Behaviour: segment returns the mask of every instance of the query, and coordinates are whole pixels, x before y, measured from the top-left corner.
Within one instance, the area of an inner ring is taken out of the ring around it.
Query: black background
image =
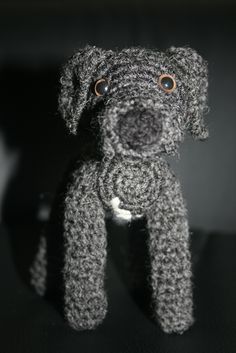
[[[233,353],[236,349],[235,259],[236,242],[234,234],[236,227],[236,182],[235,154],[236,150],[236,107],[235,103],[236,61],[236,11],[233,3],[219,0],[214,2],[160,1],[82,1],[78,2],[36,1],[15,1],[0,2],[0,76],[1,80],[0,129],[4,136],[7,147],[10,151],[16,151],[19,157],[15,174],[6,191],[3,206],[3,224],[0,236],[0,276],[1,280],[0,303],[0,352],[8,353],[29,352],[112,352],[127,353],[170,352],[203,353],[207,352]],[[76,137],[69,136],[57,111],[58,84],[60,68],[67,58],[79,48],[87,43],[108,48],[135,46],[156,47],[164,50],[172,45],[179,46],[188,45],[198,50],[209,63],[209,101],[211,109],[207,117],[211,137],[206,143],[194,142],[189,137],[181,148],[181,160],[171,160],[172,165],[181,180],[189,211],[190,223],[195,230],[192,236],[192,247],[195,281],[196,325],[183,336],[166,335],[150,320],[146,306],[148,298],[142,267],[146,257],[145,243],[146,235],[141,231],[120,228],[111,230],[108,275],[108,288],[110,296],[110,309],[108,317],[102,326],[93,332],[78,333],[68,328],[53,305],[38,298],[28,286],[28,268],[33,256],[36,242],[41,226],[36,219],[41,202],[50,203],[70,162],[78,153],[78,141]],[[140,277],[135,285],[129,281],[125,264],[130,255],[133,262],[133,273],[139,273]],[[118,257],[121,253],[125,256],[124,262]],[[138,256],[132,258],[135,248]]]
[[[188,45],[198,50],[209,62],[209,96],[210,112],[206,118],[210,133],[210,138],[206,143],[195,142],[189,137],[181,148],[181,159],[172,163],[182,182],[184,194],[187,200],[191,225],[209,230],[235,231],[236,227],[235,211],[236,207],[236,175],[235,160],[236,142],[235,138],[236,126],[235,88],[236,76],[235,66],[236,58],[235,40],[236,36],[235,9],[229,2],[204,3],[192,2],[188,3],[171,1],[165,2],[115,2],[109,3],[101,2],[23,2],[8,2],[0,7],[0,64],[1,82],[0,129],[4,132],[8,145],[18,151],[20,159],[18,165],[16,182],[7,196],[5,212],[21,219],[31,212],[41,193],[53,194],[58,183],[68,163],[77,153],[77,140],[68,135],[63,123],[57,112],[57,104],[59,69],[66,59],[79,48],[87,43],[108,48],[136,45],[165,49],[172,45],[178,46]]]

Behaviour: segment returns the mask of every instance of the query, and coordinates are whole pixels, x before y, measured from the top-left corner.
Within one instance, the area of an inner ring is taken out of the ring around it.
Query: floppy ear
[[[205,125],[204,120],[204,114],[208,112],[207,99],[208,77],[207,63],[196,51],[190,48],[179,48],[171,47],[168,52],[169,52],[170,58],[174,60],[176,65],[180,68],[181,72],[181,79],[188,91],[187,115],[186,126],[188,130],[192,135],[196,139],[205,140],[208,136],[208,130]]]
[[[62,71],[61,80],[60,78],[61,88],[59,98],[59,109],[71,133],[76,134],[79,120],[88,100],[88,94],[90,89],[92,77],[96,71],[98,64],[104,60],[108,52],[94,46],[87,46],[80,50],[67,62]]]

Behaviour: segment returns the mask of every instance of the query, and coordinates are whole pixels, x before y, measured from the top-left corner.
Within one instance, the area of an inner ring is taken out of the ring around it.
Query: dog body
[[[85,112],[91,112],[91,125],[99,126],[98,141],[101,157],[96,160],[90,160],[76,165],[69,182],[64,199],[64,249],[63,270],[64,292],[64,313],[70,325],[76,329],[92,329],[101,323],[107,312],[107,298],[104,287],[107,241],[106,237],[105,216],[107,212],[112,212],[117,218],[129,221],[139,217],[145,217],[149,236],[148,246],[150,254],[152,296],[154,305],[154,314],[165,332],[183,333],[193,323],[193,311],[188,222],[180,185],[164,158],[164,154],[175,154],[184,137],[185,131],[189,131],[195,138],[205,139],[208,134],[203,121],[203,115],[206,110],[207,71],[205,61],[191,48],[171,48],[165,53],[137,48],[126,49],[116,52],[103,50],[95,47],[87,47],[73,56],[64,69],[61,80],[62,87],[59,101],[60,109],[70,131],[75,134],[79,128],[79,121]],[[45,262],[42,258],[46,250],[44,242],[36,259],[32,272],[32,282],[39,292],[44,292]]]

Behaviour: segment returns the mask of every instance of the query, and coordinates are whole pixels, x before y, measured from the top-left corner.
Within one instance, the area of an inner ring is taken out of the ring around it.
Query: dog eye
[[[108,86],[108,81],[104,78],[102,78],[98,80],[95,83],[94,88],[94,92],[97,96],[101,96],[105,95],[108,91],[109,85]]]
[[[158,82],[160,86],[165,92],[170,93],[174,91],[176,87],[176,82],[173,76],[166,74],[162,74],[159,78],[159,82]]]

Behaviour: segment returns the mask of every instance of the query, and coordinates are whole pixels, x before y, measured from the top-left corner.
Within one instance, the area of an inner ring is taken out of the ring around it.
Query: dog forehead
[[[132,47],[130,48],[126,48],[119,50],[116,52],[116,56],[121,57],[128,57],[132,58],[139,57],[144,57],[157,56],[155,57],[161,56],[164,54],[160,51],[145,48],[137,47]]]
[[[136,65],[141,67],[146,66],[154,66],[156,65],[164,59],[164,53],[156,51],[150,49],[146,49],[133,47],[128,49],[123,49],[114,54],[113,61],[113,62],[121,66],[124,65]]]
[[[175,70],[175,66],[168,55],[164,52],[136,47],[130,47],[132,48],[113,51],[111,55],[107,56],[105,60],[103,60],[99,63],[95,72],[94,73],[94,79],[97,79],[102,76],[110,78],[113,80],[124,78],[130,79],[131,75],[135,80],[135,77],[140,79],[145,79],[149,80],[152,76],[154,78],[163,73],[167,73],[172,74]]]
[[[107,61],[105,65],[109,73],[113,75],[114,74],[124,75],[129,72],[130,73],[139,75],[146,72],[150,75],[155,75],[159,72],[166,72],[172,65],[168,57],[165,53],[148,49],[137,48],[133,47],[134,48],[124,49],[113,53],[113,54]]]

